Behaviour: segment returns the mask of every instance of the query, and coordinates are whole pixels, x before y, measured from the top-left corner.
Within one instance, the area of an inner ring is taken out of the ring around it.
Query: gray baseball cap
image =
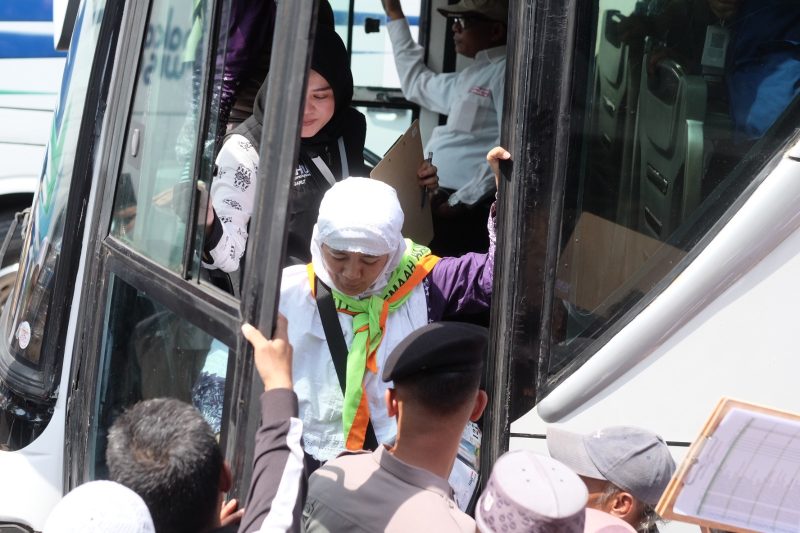
[[[675,470],[675,463],[664,440],[656,434],[640,428],[627,426],[617,426],[605,428],[588,435],[574,433],[552,426],[547,429],[547,444],[550,455],[568,466],[580,476],[609,481],[648,505],[656,506]]]

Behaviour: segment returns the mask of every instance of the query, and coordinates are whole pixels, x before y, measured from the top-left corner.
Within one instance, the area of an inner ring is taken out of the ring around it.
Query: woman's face
[[[301,133],[301,138],[309,138],[315,135],[329,122],[333,115],[335,110],[335,102],[333,90],[328,82],[324,77],[314,70],[310,70],[305,100],[304,112]]]
[[[389,255],[374,256],[353,252],[349,252],[332,249],[323,243],[321,247],[325,265],[336,287],[345,294],[349,296],[356,296],[364,292],[372,285],[383,270],[389,258]]]

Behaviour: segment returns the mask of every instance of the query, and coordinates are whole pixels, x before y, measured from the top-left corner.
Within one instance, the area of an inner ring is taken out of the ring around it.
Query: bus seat
[[[604,13],[598,40],[595,74],[595,103],[590,130],[594,142],[590,156],[592,169],[591,183],[587,183],[584,197],[588,207],[601,216],[611,219],[618,219],[617,210],[630,203],[631,175],[634,153],[633,146],[635,126],[635,115],[631,111],[636,109],[639,87],[639,66],[641,62],[641,47],[622,42],[620,38],[620,25],[626,18],[617,10],[609,10]]]
[[[682,67],[671,59],[664,59],[656,64],[654,74],[642,76],[639,99],[638,127],[640,150],[640,166],[639,175],[640,195],[639,229],[645,234],[664,241],[700,202],[702,176],[704,172],[704,122],[706,113],[707,91],[706,83],[701,76],[686,75]]]

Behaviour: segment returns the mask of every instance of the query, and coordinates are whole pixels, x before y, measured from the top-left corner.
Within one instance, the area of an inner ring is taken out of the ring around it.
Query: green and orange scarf
[[[367,370],[377,375],[376,352],[382,340],[388,314],[401,307],[408,299],[412,291],[431,271],[440,258],[431,254],[430,249],[406,239],[407,248],[400,262],[391,275],[387,285],[381,293],[359,300],[331,289],[337,311],[351,315],[353,319],[353,340],[348,352],[346,370],[346,386],[342,411],[343,429],[347,450],[359,450],[363,447],[370,416],[368,403],[363,386],[364,376]],[[315,292],[315,276],[312,263],[307,265],[312,294]]]

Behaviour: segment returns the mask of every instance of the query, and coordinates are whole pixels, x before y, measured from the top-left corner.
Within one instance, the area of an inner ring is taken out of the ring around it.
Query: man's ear
[[[480,419],[488,403],[488,395],[483,389],[479,389],[476,395],[474,404],[473,409],[470,416],[470,420],[474,422]]]
[[[233,483],[232,477],[232,473],[229,465],[227,461],[223,461],[223,467],[220,473],[219,488],[219,492],[225,493],[231,490]]]
[[[385,400],[387,409],[387,413],[390,418],[393,418],[397,416],[399,412],[397,399],[396,394],[396,390],[390,388],[385,391]]]
[[[498,22],[493,22],[490,35],[490,40],[493,46],[500,46],[506,44],[507,38],[507,28],[505,24]]]
[[[638,513],[636,500],[629,492],[621,491],[616,493],[614,497],[609,500],[606,506],[607,507],[606,512],[623,520],[632,524],[634,523]]]

